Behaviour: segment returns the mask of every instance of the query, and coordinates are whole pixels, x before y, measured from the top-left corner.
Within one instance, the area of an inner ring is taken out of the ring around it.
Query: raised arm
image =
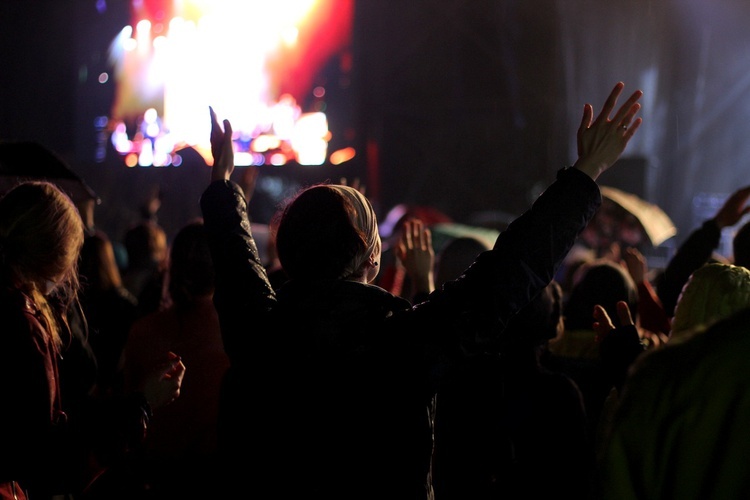
[[[492,250],[482,253],[458,280],[449,282],[430,296],[430,300],[418,308],[446,321],[460,321],[469,323],[468,330],[499,333],[511,317],[551,281],[578,236],[591,219],[601,204],[601,194],[594,180],[617,160],[641,123],[641,118],[634,118],[640,107],[637,102],[643,93],[636,91],[617,111],[613,119],[609,119],[624,85],[619,82],[612,91],[598,117],[593,120],[593,108],[587,104],[577,133],[579,158],[573,167],[560,170],[556,181],[544,191],[528,211],[515,220],[498,237]]]
[[[214,159],[211,175],[211,183],[202,195],[200,202],[216,274],[214,301],[219,317],[225,351],[233,364],[247,362],[248,353],[260,351],[251,347],[258,339],[249,334],[253,331],[249,326],[264,321],[264,315],[276,304],[276,298],[253,238],[247,212],[247,203],[243,192],[239,185],[229,179],[235,167],[232,140],[232,128],[229,120],[224,120],[222,129],[214,111],[210,108],[211,124],[211,148]]]
[[[674,310],[683,287],[693,272],[708,261],[720,243],[722,229],[729,227],[739,222],[744,215],[750,212],[750,208],[747,204],[750,194],[750,187],[746,186],[734,192],[724,203],[714,217],[705,221],[700,228],[694,230],[673,255],[657,282],[656,287],[657,293],[666,313],[671,318],[674,314]]]

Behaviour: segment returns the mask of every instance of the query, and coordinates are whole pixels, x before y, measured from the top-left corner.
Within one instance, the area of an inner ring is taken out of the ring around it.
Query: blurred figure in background
[[[168,245],[167,236],[163,228],[153,221],[144,220],[126,231],[124,238],[124,244],[127,255],[127,266],[122,275],[123,284],[130,293],[137,298],[139,317],[162,308],[162,300],[164,293],[165,276],[168,256]]]
[[[561,286],[553,281],[528,305],[512,318],[503,333],[501,342],[488,342],[482,350],[452,367],[438,391],[435,423],[434,476],[436,499],[551,498],[589,498],[593,477],[593,462],[582,395],[574,382],[564,374],[541,367],[539,357],[548,341],[559,335],[563,327]]]
[[[130,332],[123,360],[127,390],[140,385],[143,379],[160,362],[156,354],[166,350],[177,353],[190,368],[184,379],[179,400],[155,415],[139,457],[140,465],[143,469],[143,480],[154,499],[212,498],[217,479],[217,417],[220,386],[230,362],[224,352],[217,314],[212,302],[215,283],[215,273],[202,221],[195,221],[183,227],[175,236],[170,252],[170,261],[167,279],[170,304],[166,309],[150,313],[136,321]]]
[[[92,348],[97,362],[97,390],[102,393],[122,391],[122,375],[119,369],[120,358],[131,326],[137,317],[137,299],[123,286],[112,244],[108,237],[100,231],[95,231],[84,239],[79,267],[81,278],[81,304],[88,328],[88,341]]]

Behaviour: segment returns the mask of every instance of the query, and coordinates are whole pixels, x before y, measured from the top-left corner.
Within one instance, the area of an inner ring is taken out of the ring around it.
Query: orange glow
[[[330,155],[330,163],[334,165],[339,165],[354,158],[356,154],[355,148],[351,147],[348,147],[335,151]]]
[[[134,153],[128,153],[125,158],[125,162],[126,166],[132,168],[138,165],[138,155]]]

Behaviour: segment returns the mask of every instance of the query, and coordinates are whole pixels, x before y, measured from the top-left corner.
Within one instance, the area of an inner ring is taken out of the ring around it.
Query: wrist
[[[430,275],[415,277],[410,277],[416,292],[429,293],[435,290],[434,279],[432,273],[428,274]]]
[[[574,163],[573,168],[579,170],[595,180],[599,177],[600,174],[606,170],[607,166],[605,163],[601,163],[589,161],[585,159],[580,158]]]

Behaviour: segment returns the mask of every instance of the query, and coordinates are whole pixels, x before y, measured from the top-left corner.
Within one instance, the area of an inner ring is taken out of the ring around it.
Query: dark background
[[[259,193],[258,204],[274,203],[262,194],[276,180],[299,185],[340,176],[361,178],[381,217],[397,202],[433,205],[460,222],[501,221],[522,211],[554,177],[556,170],[575,160],[575,133],[585,101],[593,104],[596,112],[616,81],[626,82],[626,94],[641,88],[644,124],[629,146],[617,178],[601,178],[601,182],[621,185],[663,208],[678,226],[679,234],[665,245],[674,246],[716,210],[726,195],[749,182],[750,138],[750,3],[743,0],[603,0],[546,0],[518,1],[462,0],[360,0],[355,3],[352,77],[338,103],[331,102],[332,125],[351,129],[360,155],[347,167],[312,169],[261,167],[267,182]],[[150,189],[159,185],[165,200],[158,217],[171,236],[183,224],[198,214],[198,198],[209,177],[206,166],[188,161],[178,169],[128,169],[110,153],[102,163],[95,160],[96,137],[92,120],[107,111],[111,94],[94,80],[106,63],[106,48],[116,32],[130,20],[127,1],[107,1],[105,14],[97,12],[95,0],[6,0],[0,4],[0,139],[39,141],[63,156],[101,197],[95,220],[116,240],[138,215],[138,207]],[[272,208],[254,216],[261,223]]]

